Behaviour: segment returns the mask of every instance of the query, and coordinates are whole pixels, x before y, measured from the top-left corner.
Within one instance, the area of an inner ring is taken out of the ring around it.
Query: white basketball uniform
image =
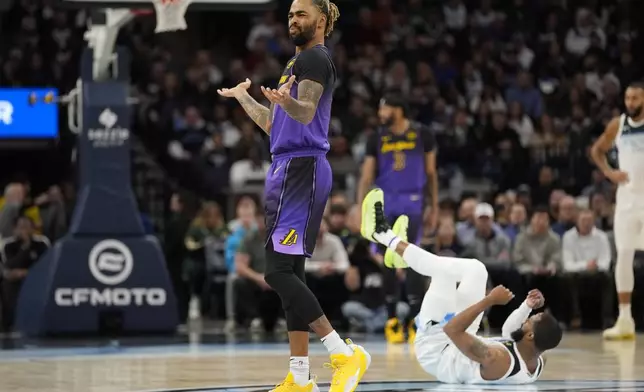
[[[619,129],[615,140],[619,169],[627,173],[629,177],[629,182],[618,186],[616,197],[616,207],[614,221],[614,232],[617,249],[637,249],[644,250],[644,121],[637,123],[623,113],[620,118]]]
[[[507,350],[510,355],[511,361],[507,373],[501,378],[497,380],[486,380],[481,377],[480,370],[480,364],[468,358],[455,346],[443,331],[443,327],[449,318],[449,316],[439,324],[431,322],[424,326],[418,327],[415,343],[415,352],[420,365],[427,372],[442,382],[452,384],[528,384],[537,380],[541,374],[544,366],[543,358],[539,356],[537,368],[533,374],[529,372],[526,364],[519,354],[515,344],[511,339],[501,338],[490,338],[478,337],[484,343],[488,345],[497,345]],[[474,322],[467,333],[477,334],[479,322]],[[476,321],[480,321],[479,317]]]

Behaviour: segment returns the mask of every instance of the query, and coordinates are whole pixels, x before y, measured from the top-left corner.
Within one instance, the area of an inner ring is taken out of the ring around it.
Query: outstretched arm
[[[274,104],[270,104],[270,109],[259,103],[245,90],[235,96],[235,97],[247,114],[266,134],[270,134],[272,123],[272,115],[274,108]]]
[[[274,105],[272,103],[270,109],[257,102],[247,91],[251,85],[251,81],[248,78],[233,88],[223,88],[217,90],[218,94],[224,97],[232,98],[233,97],[237,100],[248,115],[263,131],[270,135]]]

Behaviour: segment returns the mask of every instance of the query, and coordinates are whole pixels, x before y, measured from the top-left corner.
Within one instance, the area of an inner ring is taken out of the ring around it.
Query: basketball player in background
[[[261,87],[262,92],[271,103],[268,109],[253,99],[247,91],[251,83],[249,79],[230,89],[219,90],[219,95],[235,98],[257,125],[270,135],[270,150],[274,160],[267,176],[264,195],[267,224],[265,282],[279,294],[286,315],[291,355],[289,372],[285,380],[273,390],[280,392],[309,392],[320,390],[310,376],[308,351],[310,327],[319,336],[330,354],[333,371],[330,392],[350,392],[355,390],[370,363],[370,356],[362,347],[343,341],[325,316],[317,299],[305,283],[304,264],[306,258],[312,255],[323,214],[332,186],[332,172],[326,157],[329,147],[328,136],[333,90],[337,77],[336,70],[328,50],[324,45],[325,36],[330,34],[339,15],[338,8],[327,0],[293,0],[288,16],[290,35],[296,47],[296,54],[288,62],[276,89]]]
[[[510,315],[503,325],[503,338],[482,338],[476,336],[484,312],[493,305],[506,305],[515,295],[503,286],[498,286],[486,295],[488,275],[485,267],[479,260],[437,256],[403,240],[404,233],[390,228],[385,216],[383,192],[377,188],[368,194],[363,202],[362,232],[372,239],[396,252],[408,266],[419,273],[432,278],[432,282],[423,299],[421,310],[416,319],[417,335],[414,343],[416,356],[422,368],[442,382],[453,384],[526,384],[536,381],[543,372],[544,362],[542,355],[545,351],[555,348],[561,341],[562,331],[554,317],[548,313],[542,313],[529,317],[532,309],[542,307],[545,301],[540,292],[536,290],[531,291],[523,304]]]
[[[593,161],[609,180],[618,185],[614,221],[614,230],[617,255],[615,270],[615,280],[619,306],[619,315],[615,325],[603,332],[604,339],[633,339],[635,335],[635,324],[631,312],[631,299],[634,286],[634,256],[636,249],[644,250],[644,82],[635,82],[628,86],[625,93],[625,101],[626,113],[611,120],[607,125],[605,130],[592,147],[591,154]],[[606,158],[606,154],[616,145],[619,169],[612,168]]]
[[[416,244],[420,239],[423,222],[424,205],[427,185],[432,202],[432,223],[435,227],[438,210],[438,181],[436,170],[435,140],[431,130],[421,124],[410,121],[407,117],[407,106],[403,98],[395,95],[390,95],[381,100],[378,113],[383,126],[379,132],[373,134],[367,144],[366,157],[362,166],[361,177],[358,188],[357,200],[363,200],[374,182],[384,192],[387,205],[391,206],[387,213],[387,217],[396,227],[401,226],[401,232],[410,233],[409,241]],[[413,319],[418,314],[427,283],[427,278],[411,270],[407,271],[405,280],[410,308],[408,320],[398,320],[396,316],[396,306],[400,299],[400,286],[395,269],[388,269],[402,263],[402,259],[393,251],[380,247],[379,251],[384,252],[384,263],[388,268],[383,273],[388,320],[385,327],[385,338],[390,343],[401,343],[405,341],[405,326],[407,329],[408,341],[413,342],[415,331]]]

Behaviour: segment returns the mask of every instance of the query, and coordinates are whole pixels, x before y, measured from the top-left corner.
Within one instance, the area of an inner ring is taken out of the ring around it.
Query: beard
[[[521,341],[524,337],[525,336],[525,332],[520,328],[512,332],[510,336],[513,341],[517,342]]]
[[[381,124],[387,127],[389,127],[393,125],[394,123],[394,119],[391,115],[390,117],[383,119],[381,119]]]
[[[292,42],[298,47],[306,45],[309,42],[314,38],[314,36],[317,24],[317,21],[309,26],[301,26],[300,31],[290,35]]]
[[[634,118],[634,117],[638,117],[642,114],[643,108],[643,106],[640,106],[629,111],[627,108],[627,113],[629,117]]]

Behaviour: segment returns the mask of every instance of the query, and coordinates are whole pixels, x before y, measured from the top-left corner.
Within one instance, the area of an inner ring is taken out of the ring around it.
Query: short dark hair
[[[544,206],[538,206],[533,209],[532,216],[534,216],[538,214],[548,214],[549,216],[549,211],[548,207]]]
[[[541,352],[552,349],[558,346],[562,339],[563,331],[558,322],[550,313],[544,312],[541,318],[533,324],[534,341],[535,347]]]
[[[381,100],[381,104],[387,105],[396,108],[401,108],[405,117],[409,111],[407,100],[401,95],[396,93],[387,93]]]
[[[335,204],[330,206],[330,214],[328,215],[346,215],[347,213],[347,208],[343,205]]]
[[[644,81],[634,81],[630,83],[629,82],[628,88],[633,88],[644,89]]]

